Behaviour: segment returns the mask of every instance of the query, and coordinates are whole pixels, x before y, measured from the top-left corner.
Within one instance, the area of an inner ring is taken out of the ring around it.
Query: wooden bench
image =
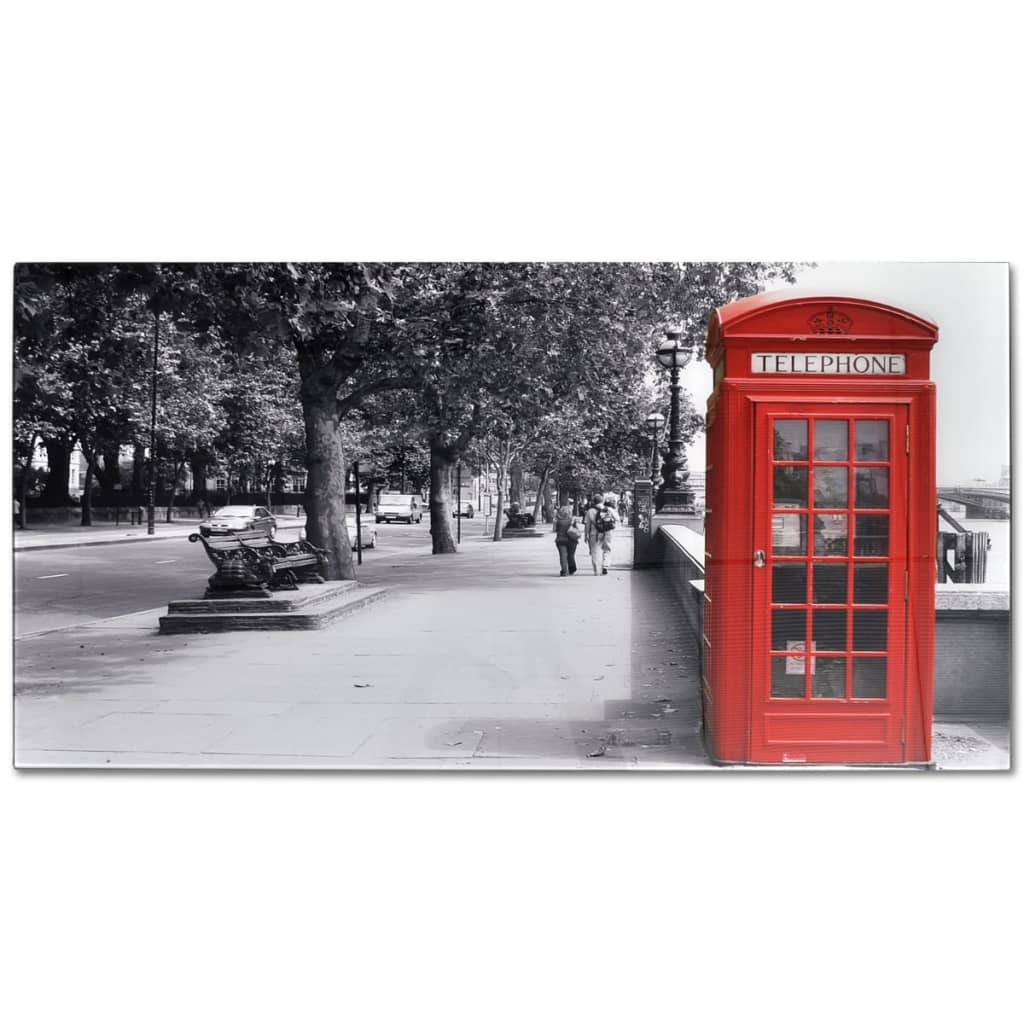
[[[202,543],[208,557],[217,569],[208,581],[208,589],[212,592],[236,590],[298,589],[298,582],[323,583],[327,565],[327,552],[303,540],[292,542],[281,542],[271,539],[263,532],[251,530],[207,537],[194,533],[189,536],[189,541]]]

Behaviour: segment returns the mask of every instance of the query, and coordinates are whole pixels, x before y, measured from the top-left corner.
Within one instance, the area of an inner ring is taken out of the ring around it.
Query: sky
[[[778,290],[795,289],[833,295],[875,299],[923,317],[939,325],[939,339],[932,351],[931,375],[937,386],[937,479],[940,484],[967,483],[979,478],[987,482],[998,481],[1003,466],[1009,464],[1010,410],[1009,323],[1009,275],[1007,263],[911,262],[862,262],[858,263],[822,263],[799,274],[796,285],[782,285]],[[711,390],[711,370],[706,362],[692,363],[683,371],[683,383],[690,391],[699,410],[703,410]],[[691,471],[704,470],[705,444],[702,435],[687,452]]]

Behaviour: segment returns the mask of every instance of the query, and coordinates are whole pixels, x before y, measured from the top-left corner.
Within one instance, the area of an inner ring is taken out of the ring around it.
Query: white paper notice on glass
[[[804,671],[804,661],[803,657],[797,656],[790,656],[786,658],[786,668],[785,670],[787,675],[803,675]],[[807,648],[804,640],[791,640],[786,642],[786,650],[796,652],[804,652]],[[814,675],[816,658],[811,657],[811,674]],[[815,644],[813,641],[811,645],[811,651],[815,650]]]

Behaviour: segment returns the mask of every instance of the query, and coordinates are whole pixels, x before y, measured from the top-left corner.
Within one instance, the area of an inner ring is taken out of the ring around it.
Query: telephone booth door
[[[906,697],[907,558],[907,406],[899,404],[788,401],[756,404],[754,453],[752,708],[751,759],[781,762],[899,762],[904,760]]]

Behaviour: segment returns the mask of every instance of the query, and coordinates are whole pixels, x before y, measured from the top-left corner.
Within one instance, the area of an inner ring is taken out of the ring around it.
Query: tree
[[[486,445],[505,479],[513,457],[531,461],[550,474],[571,449],[576,460],[625,458],[633,427],[625,427],[619,444],[609,445],[619,420],[634,413],[620,399],[638,393],[657,335],[668,325],[680,327],[701,355],[706,319],[714,307],[753,292],[774,276],[792,280],[792,264],[721,263],[323,264],[248,264],[23,265],[17,268],[15,310],[18,364],[27,374],[16,395],[16,420],[23,449],[38,434],[52,456],[51,484],[67,489],[59,466],[77,440],[86,454],[90,473],[109,481],[119,444],[145,440],[154,385],[163,412],[158,437],[149,438],[154,482],[159,448],[169,457],[174,480],[186,459],[212,453],[211,426],[226,423],[234,454],[245,448],[246,473],[267,483],[282,447],[258,425],[297,396],[305,441],[309,537],[329,550],[331,578],[353,578],[354,571],[344,518],[346,418],[376,395],[409,388],[409,443],[423,442],[430,450],[432,543],[436,552],[454,551],[449,511],[451,466],[477,443]],[[280,373],[251,412],[238,395],[222,404],[214,388],[222,369],[228,378],[249,357]]]
[[[294,454],[302,449],[302,428],[294,372],[254,355],[226,358],[226,381],[221,401],[222,420],[220,429],[206,446],[212,450],[213,458],[229,478],[236,480],[243,491],[263,491],[262,501],[269,505],[272,485],[282,466],[293,461]]]
[[[387,308],[403,270],[383,264],[354,263],[350,264],[276,264],[208,266],[203,268],[204,289],[212,301],[212,318],[221,334],[238,353],[256,352],[297,372],[297,388],[304,427],[307,476],[307,535],[312,543],[327,549],[330,579],[356,578],[344,514],[347,461],[344,449],[342,423],[347,414],[377,392],[409,385],[409,377],[401,375],[403,350],[382,332],[391,317]]]
[[[62,500],[67,494],[67,460],[76,443],[88,462],[82,506],[82,525],[91,525],[90,482],[95,471],[98,444],[116,433],[122,417],[115,401],[119,374],[124,372],[124,359],[109,339],[116,311],[111,292],[112,272],[108,266],[67,264],[48,267],[21,264],[17,269],[18,300],[16,311],[16,332],[22,366],[31,368],[34,381],[49,380],[50,409],[46,410],[49,436],[41,435],[53,460],[51,464],[52,496]]]

